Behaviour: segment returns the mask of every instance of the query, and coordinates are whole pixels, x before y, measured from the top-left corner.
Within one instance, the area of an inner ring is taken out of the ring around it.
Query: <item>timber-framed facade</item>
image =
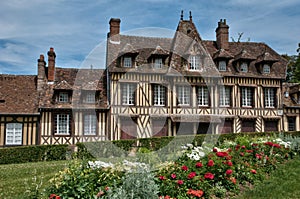
[[[48,52],[48,64],[42,54],[37,61],[38,74],[30,76],[12,75],[0,75],[0,146],[10,146],[52,144],[66,144],[73,145],[79,142],[141,138],[157,136],[171,136],[191,134],[255,132],[278,131],[300,131],[300,85],[285,83],[287,61],[267,45],[263,43],[249,42],[229,42],[229,27],[225,20],[220,20],[217,25],[215,41],[203,40],[196,27],[190,14],[188,19],[180,18],[175,34],[172,38],[145,37],[120,34],[120,19],[112,18],[109,22],[109,31],[107,39],[107,62],[103,69],[95,69],[61,68],[55,66],[56,54],[52,47]]]

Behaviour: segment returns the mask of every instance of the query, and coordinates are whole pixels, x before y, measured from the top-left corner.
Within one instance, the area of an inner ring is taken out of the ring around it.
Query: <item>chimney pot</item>
[[[54,51],[54,48],[52,47],[50,47],[50,49],[47,54],[48,56],[48,81],[54,81],[55,77],[55,61],[56,55]]]
[[[219,49],[229,49],[229,27],[226,23],[226,19],[220,19],[220,21],[218,23],[218,27],[216,29],[216,39],[217,45]]]
[[[109,22],[110,26],[110,31],[109,36],[112,37],[112,36],[120,34],[120,24],[121,20],[118,18],[111,18]]]

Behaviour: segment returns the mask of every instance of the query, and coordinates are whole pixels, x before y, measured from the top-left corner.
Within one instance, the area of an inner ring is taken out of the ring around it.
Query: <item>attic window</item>
[[[132,67],[132,58],[130,57],[124,57],[123,64],[124,67]]]
[[[163,63],[162,58],[155,58],[154,61],[154,67],[155,69],[159,69],[162,68]]]
[[[218,66],[219,71],[226,71],[226,61],[219,61]]]
[[[242,62],[241,64],[240,71],[243,72],[248,72],[248,64],[246,62]]]
[[[270,72],[270,65],[266,64],[264,64],[263,67],[263,73],[265,74],[269,74]]]
[[[66,92],[60,92],[58,98],[58,102],[68,102],[69,100],[69,94]]]
[[[189,58],[189,70],[200,70],[200,57],[197,55],[191,55]]]

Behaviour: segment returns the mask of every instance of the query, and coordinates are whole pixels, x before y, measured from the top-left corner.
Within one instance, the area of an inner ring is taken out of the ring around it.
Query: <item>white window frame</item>
[[[95,103],[95,93],[91,92],[92,93],[87,93],[85,97],[85,102],[88,103]]]
[[[275,106],[275,89],[273,88],[264,88],[264,92],[265,106],[267,108],[274,108]]]
[[[200,70],[200,56],[198,55],[190,55],[189,58],[189,70],[193,71]]]
[[[263,67],[263,73],[265,74],[269,74],[270,72],[270,65],[268,64],[264,64]]]
[[[197,96],[198,106],[208,106],[209,104],[209,95],[208,88],[205,86],[199,86],[197,90]]]
[[[23,124],[21,123],[7,123],[6,126],[6,140],[5,144],[8,145],[22,145],[23,128]]]
[[[162,85],[157,84],[153,84],[153,102],[155,106],[165,106],[166,94],[166,87]]]
[[[252,107],[253,101],[253,97],[252,88],[250,87],[243,87],[241,88],[242,102],[242,107]]]
[[[83,130],[84,135],[96,135],[97,133],[97,116],[94,114],[85,114],[84,117],[84,132]]]
[[[190,87],[188,86],[177,86],[177,91],[178,105],[180,105],[189,106],[190,104],[191,97],[190,94],[191,90],[190,92]]]
[[[122,92],[121,90],[122,94],[122,104],[125,105],[134,105],[135,101],[135,93],[136,85],[134,84],[129,83],[127,84],[122,84]]]
[[[227,67],[226,61],[222,60],[218,62],[218,70],[221,71],[226,71]]]
[[[231,88],[227,86],[222,86],[224,87],[220,87],[219,98],[219,106],[222,107],[229,107],[231,102]]]
[[[240,71],[243,72],[248,72],[248,63],[246,62],[242,62],[241,64]]]
[[[133,66],[132,63],[132,57],[126,56],[124,56],[123,61],[123,67],[131,68]]]
[[[60,114],[56,114],[55,117],[55,121],[56,129],[55,134],[62,135],[69,135],[70,133],[70,116],[69,114],[61,113]]]
[[[154,68],[157,69],[161,69],[163,65],[163,61],[162,58],[155,58],[154,61]]]
[[[58,98],[58,102],[65,103],[69,102],[69,93],[67,92],[59,92]]]

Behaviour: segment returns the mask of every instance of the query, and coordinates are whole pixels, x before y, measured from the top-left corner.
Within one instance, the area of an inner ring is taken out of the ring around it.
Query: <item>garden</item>
[[[280,192],[284,192],[284,187],[280,188],[286,181],[291,183],[286,185],[291,189],[289,198],[297,198],[297,191],[300,187],[299,182],[295,181],[299,176],[300,168],[296,165],[300,164],[300,141],[299,136],[284,134],[271,134],[264,136],[249,136],[245,134],[231,139],[220,139],[215,145],[205,141],[186,143],[180,146],[180,152],[174,157],[167,161],[161,161],[162,153],[152,153],[150,149],[143,147],[138,148],[135,154],[129,156],[96,158],[89,154],[79,151],[73,155],[73,160],[63,162],[64,166],[59,167],[60,171],[47,178],[46,186],[37,187],[38,183],[33,183],[33,191],[28,190],[27,198],[49,198],[53,199],[70,198],[85,198],[89,199],[102,198],[128,199],[137,198],[149,198],[162,199],[175,198],[179,199],[190,198],[252,198],[250,194],[259,194],[253,197],[258,198],[262,192],[268,192],[264,187],[274,184]],[[269,187],[269,193],[276,191]],[[287,175],[291,179],[286,179]]]

